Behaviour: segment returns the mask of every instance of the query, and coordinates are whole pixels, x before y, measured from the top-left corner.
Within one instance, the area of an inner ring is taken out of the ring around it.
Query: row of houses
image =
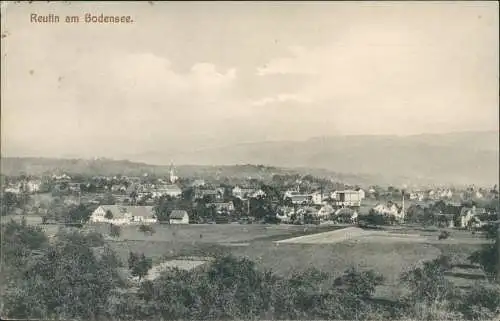
[[[357,207],[361,206],[361,202],[365,197],[365,192],[361,189],[355,190],[334,191],[330,193],[325,193],[318,191],[311,193],[301,193],[297,190],[293,191],[288,191],[284,193],[284,198],[289,200],[292,204],[297,204],[304,205],[308,204],[321,205],[329,203],[337,207]]]
[[[154,206],[133,206],[111,205],[102,205],[95,209],[92,213],[89,220],[90,223],[107,223],[117,225],[146,224],[151,224],[158,223],[159,221],[154,210]],[[186,210],[173,210],[169,217],[169,224],[189,224],[189,216]]]
[[[292,223],[294,220],[303,221],[308,217],[314,220],[321,221],[327,221],[332,220],[337,221],[341,221],[345,223],[356,223],[358,218],[359,213],[356,209],[348,208],[335,208],[328,204],[321,206],[302,206],[298,207],[294,206],[293,207],[285,206],[279,208],[276,216],[282,223]]]

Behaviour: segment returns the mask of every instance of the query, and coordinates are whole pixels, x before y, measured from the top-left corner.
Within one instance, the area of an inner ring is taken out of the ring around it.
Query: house
[[[205,181],[202,179],[197,179],[193,181],[191,185],[192,187],[197,188],[195,187],[200,187],[205,186]]]
[[[311,195],[312,199],[312,203],[315,205],[322,205],[326,203],[326,200],[330,197],[328,196],[330,195],[319,192],[315,192]]]
[[[283,207],[278,208],[278,210],[276,214],[276,217],[280,220],[285,223],[289,223],[291,220],[292,215],[296,212],[295,211],[293,207],[281,206]]]
[[[66,174],[58,175],[54,174],[53,176],[52,174],[52,179],[58,181],[70,181],[71,179],[71,177],[70,176]]]
[[[114,193],[125,193],[127,191],[127,187],[124,185],[116,184],[111,187],[111,192]]]
[[[445,190],[444,190],[440,192],[440,197],[443,198],[451,199],[453,195],[453,192],[449,189]]]
[[[42,184],[41,180],[30,180],[26,183],[25,187],[26,191],[30,193],[35,193],[39,192]]]
[[[214,201],[218,200],[222,200],[224,195],[224,189],[222,188],[196,188],[194,192],[194,198],[195,200],[200,199],[207,197],[212,200]]]
[[[233,196],[242,200],[244,200],[252,196],[256,191],[256,189],[251,187],[243,187],[237,186],[233,188],[232,193]]]
[[[22,187],[19,185],[15,185],[5,188],[4,192],[9,193],[15,194],[19,194],[22,193]]]
[[[460,216],[460,226],[463,228],[467,228],[469,227],[481,225],[481,221],[478,216],[483,216],[487,213],[485,209],[483,208],[477,208],[474,206],[471,208],[467,208],[465,207],[461,209]]]
[[[326,218],[328,217],[335,212],[334,208],[330,205],[324,205],[318,210],[317,215],[322,218]]]
[[[284,193],[284,198],[285,200],[289,200],[292,204],[303,205],[309,204],[313,202],[312,201],[313,196],[308,194],[303,194],[298,191],[294,190],[289,190]]]
[[[310,204],[312,200],[312,196],[308,195],[295,194],[288,198],[292,203],[293,204],[303,205]]]
[[[366,195],[365,191],[363,189],[359,188],[360,189],[356,189],[356,190],[358,193],[361,200],[365,199]]]
[[[217,202],[207,203],[206,206],[208,208],[213,207],[219,212],[225,211],[230,212],[234,211],[235,209],[234,205],[232,201],[228,202]]]
[[[306,207],[302,207],[298,208],[296,212],[299,217],[304,217],[307,215],[317,218],[318,216],[318,209],[314,208],[316,207],[308,206],[304,206]]]
[[[335,215],[336,220],[341,222],[353,224],[357,222],[358,216],[358,212],[355,210],[348,208],[340,208],[334,213]]]
[[[331,198],[333,201],[334,205],[341,206],[354,206],[359,207],[361,204],[361,202],[365,195],[364,190],[363,192],[352,190],[344,190],[342,191],[336,191],[332,193]]]
[[[92,223],[110,223],[118,225],[137,224],[139,223],[146,224],[158,223],[153,207],[154,206],[132,206],[110,205],[101,205],[91,214],[90,221]]]
[[[260,189],[251,194],[251,197],[254,198],[265,197],[266,195],[266,193],[262,190]]]
[[[81,192],[81,188],[80,183],[68,183],[68,190],[71,192],[75,193],[79,193]]]
[[[373,209],[374,212],[381,215],[392,216],[401,221],[404,219],[404,213],[402,209],[397,205],[395,203],[389,202],[387,205],[381,204],[376,205]]]
[[[189,224],[189,216],[186,210],[173,210],[170,215],[170,224]]]
[[[179,197],[182,195],[182,190],[176,185],[161,185],[156,187],[151,190],[151,195],[156,198],[158,198],[164,196],[169,196],[174,198]]]
[[[452,213],[448,213],[442,214],[444,213],[440,213],[436,215],[437,221],[439,226],[442,227],[454,228],[455,226],[455,221],[454,223],[455,216],[456,215]]]

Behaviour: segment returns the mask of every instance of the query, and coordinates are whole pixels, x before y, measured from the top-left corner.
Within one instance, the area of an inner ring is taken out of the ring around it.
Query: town
[[[266,181],[253,178],[244,180],[227,177],[217,180],[206,180],[202,178],[184,178],[176,176],[175,168],[172,164],[168,177],[161,177],[145,174],[139,177],[122,176],[118,173],[113,177],[100,176],[86,177],[77,174],[59,173],[41,177],[20,176],[16,177],[3,177],[3,191],[2,214],[13,214],[29,217],[30,221],[42,224],[93,224],[102,223],[118,225],[141,224],[226,224],[230,223],[313,224],[352,224],[376,222],[389,225],[419,223],[431,226],[465,229],[478,229],[498,221],[498,185],[487,188],[468,187],[460,189],[448,187],[417,189],[371,186],[351,186],[328,179],[315,177],[311,175],[275,175]],[[79,208],[83,214],[74,218],[63,213],[70,213],[72,208]]]

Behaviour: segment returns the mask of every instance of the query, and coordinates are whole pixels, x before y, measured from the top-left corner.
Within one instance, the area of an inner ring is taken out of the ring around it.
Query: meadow
[[[156,225],[154,234],[148,235],[139,231],[137,226],[123,227],[120,238],[107,238],[107,242],[125,263],[130,251],[143,253],[153,259],[153,264],[160,264],[168,260],[190,256],[213,256],[229,254],[250,259],[263,269],[271,270],[278,275],[288,276],[297,271],[303,271],[312,267],[338,275],[350,267],[354,267],[364,270],[371,269],[385,277],[384,285],[378,287],[376,296],[386,299],[395,299],[406,291],[399,284],[400,275],[425,261],[434,259],[443,254],[449,256],[455,264],[466,265],[468,256],[486,241],[479,235],[473,235],[469,232],[453,230],[448,240],[437,240],[440,230],[409,227],[389,227],[372,235],[329,243],[311,244],[278,243],[277,241],[317,233],[328,235],[333,231],[342,231],[340,226],[310,226],[272,225],[227,225]],[[465,277],[462,272],[448,277],[462,287],[473,283],[476,279]],[[107,226],[95,226],[91,228],[107,233]],[[464,266],[467,273],[478,268],[471,266]]]

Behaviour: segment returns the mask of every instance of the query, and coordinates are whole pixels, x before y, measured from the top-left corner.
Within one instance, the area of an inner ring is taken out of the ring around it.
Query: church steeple
[[[175,174],[175,170],[173,162],[171,162],[170,169],[170,183],[174,184],[177,180],[178,178]]]

